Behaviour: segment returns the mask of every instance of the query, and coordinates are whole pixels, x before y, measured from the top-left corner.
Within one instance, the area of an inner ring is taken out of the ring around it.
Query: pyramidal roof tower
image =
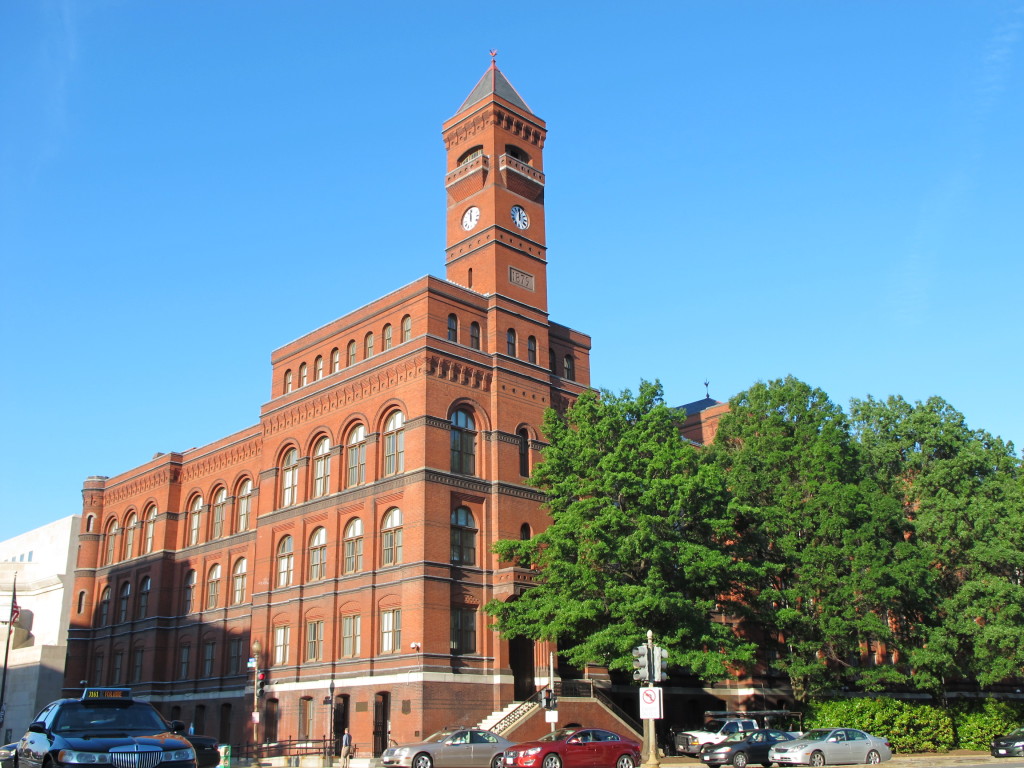
[[[544,121],[537,117],[493,61],[454,116],[443,124],[443,138],[447,152],[446,279],[487,296],[500,296],[526,308],[547,312],[546,254],[543,157],[546,128]]]

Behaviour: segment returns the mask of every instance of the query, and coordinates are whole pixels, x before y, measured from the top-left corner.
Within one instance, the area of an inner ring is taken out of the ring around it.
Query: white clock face
[[[512,207],[511,212],[512,222],[520,229],[527,229],[530,224],[529,218],[527,212],[520,206],[517,205]]]
[[[474,228],[479,221],[480,213],[479,209],[474,206],[466,210],[462,218],[462,226],[464,230],[468,231]]]

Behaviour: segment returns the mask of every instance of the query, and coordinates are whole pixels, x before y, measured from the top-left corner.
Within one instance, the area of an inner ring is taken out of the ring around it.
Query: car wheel
[[[826,761],[823,753],[819,751],[815,751],[810,755],[809,765],[818,768],[825,765]]]
[[[427,753],[420,752],[415,756],[412,762],[412,768],[432,768],[433,761],[431,756]]]
[[[635,764],[633,758],[629,755],[621,755],[616,762],[616,768],[634,768]]]
[[[491,762],[491,768],[502,768],[503,764],[503,753],[499,751],[493,758]]]
[[[542,768],[561,768],[562,762],[558,755],[553,753],[545,756],[542,763]]]
[[[747,755],[741,751],[734,754],[732,758],[732,765],[736,768],[746,768],[748,761]]]
[[[866,763],[874,765],[881,763],[881,758],[879,752],[871,749],[867,755]]]

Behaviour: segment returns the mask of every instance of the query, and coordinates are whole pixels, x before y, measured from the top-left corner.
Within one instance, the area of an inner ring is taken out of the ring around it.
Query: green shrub
[[[960,700],[949,707],[954,719],[958,748],[979,750],[988,749],[992,738],[1004,734],[1024,724],[1024,704],[993,699],[982,699],[978,700]]]
[[[814,703],[805,720],[805,728],[820,727],[855,727],[889,740],[894,752],[942,752],[955,748],[956,739],[953,716],[950,711],[933,705],[886,698],[849,698]]]

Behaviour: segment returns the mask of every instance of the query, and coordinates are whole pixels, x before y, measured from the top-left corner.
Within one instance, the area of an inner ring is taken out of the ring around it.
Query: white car
[[[840,764],[875,764],[892,759],[891,744],[885,739],[871,735],[861,730],[848,728],[826,728],[809,730],[793,741],[783,742],[772,747],[768,758],[781,766],[796,765],[822,766]]]

